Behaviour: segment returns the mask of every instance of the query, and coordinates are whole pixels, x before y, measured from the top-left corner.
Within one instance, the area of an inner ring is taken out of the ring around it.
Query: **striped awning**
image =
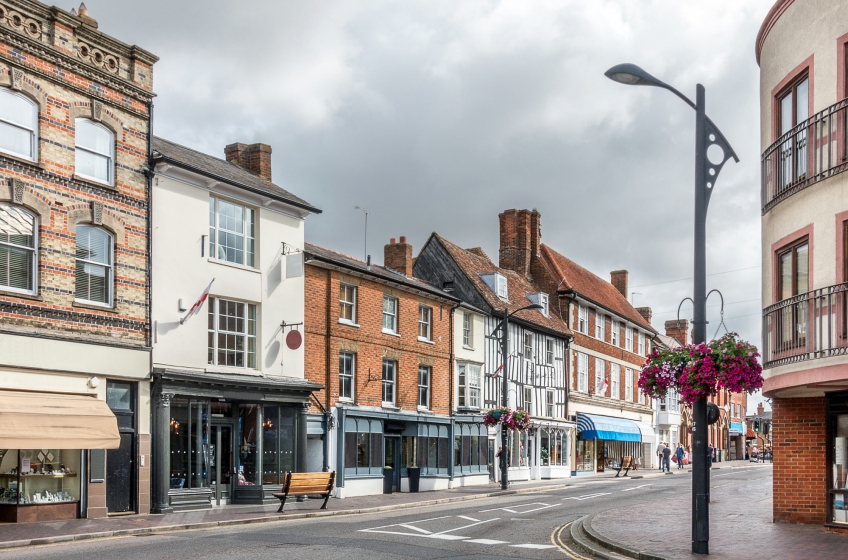
[[[621,441],[638,442],[642,441],[642,434],[640,429],[636,422],[626,419],[593,414],[577,413],[577,427],[579,436],[584,440],[597,439],[611,441]]]

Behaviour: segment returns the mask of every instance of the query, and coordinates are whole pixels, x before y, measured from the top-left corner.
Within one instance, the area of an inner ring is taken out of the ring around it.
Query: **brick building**
[[[383,466],[393,467],[393,488],[408,492],[410,466],[419,466],[421,491],[451,487],[455,452],[481,457],[480,433],[474,434],[475,448],[456,431],[451,415],[452,318],[459,302],[455,297],[413,275],[412,247],[403,236],[385,246],[383,267],[308,243],[305,248],[306,275],[305,288],[306,378],[325,388],[314,392],[309,445],[309,470],[334,470],[337,474],[337,496],[342,497],[383,493]]]
[[[116,512],[148,512],[149,499],[149,293],[148,178],[145,173],[149,150],[154,55],[104,34],[84,9],[77,15],[32,0],[0,1],[0,233],[0,400],[6,432],[0,429],[0,521],[28,521],[75,517],[97,517]],[[45,477],[13,475],[27,466]]]
[[[841,0],[777,0],[765,18],[756,39],[756,58],[760,67],[761,179],[762,211],[763,395],[772,399],[774,458],[774,521],[822,524],[831,530],[848,530],[848,324],[846,320],[846,294],[848,290],[848,185],[845,125],[848,112],[848,3]]]

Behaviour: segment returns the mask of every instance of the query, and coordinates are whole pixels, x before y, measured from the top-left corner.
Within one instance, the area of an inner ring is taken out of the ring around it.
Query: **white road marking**
[[[611,493],[597,493],[595,494],[591,494],[578,497],[568,497],[563,499],[562,501],[569,500],[576,500],[581,501],[598,497],[608,495]]]
[[[489,509],[478,511],[481,513],[495,511],[504,511],[515,514],[523,514],[548,508],[553,507],[560,504],[553,504],[553,505],[540,502],[531,503],[523,504],[507,507]],[[518,508],[528,507],[526,506],[542,506],[531,509],[522,511],[518,511]]]
[[[408,524],[417,523],[422,523],[432,521],[448,518],[452,516],[439,516],[441,517],[431,518],[423,520],[411,522]],[[362,530],[360,531],[373,531],[379,529],[383,529],[389,527],[394,527],[399,524],[390,524],[392,525],[380,526],[375,528]]]
[[[418,531],[424,534],[432,534],[432,532],[409,524],[399,524],[398,526],[408,529]]]
[[[544,549],[555,548],[555,545],[529,544],[520,544],[516,545],[510,545],[508,546],[518,548],[539,549]]]
[[[429,538],[439,539],[446,540],[461,540],[466,539],[469,537],[454,535],[439,534],[429,535]]]
[[[480,520],[470,517],[461,515],[457,516],[457,517],[472,521],[476,522],[480,521]]]
[[[488,539],[470,539],[462,542],[490,545],[501,544],[509,544],[509,541],[504,541]]]
[[[478,525],[486,523],[500,519],[498,518],[494,518],[487,520],[481,521],[460,527],[439,532],[434,534],[433,537],[440,535],[442,535],[456,531],[469,528]],[[466,536],[462,538],[467,538]]]
[[[625,491],[630,491],[646,487],[651,486],[651,484],[644,484],[644,485],[633,487],[622,490],[622,491],[627,492]]]

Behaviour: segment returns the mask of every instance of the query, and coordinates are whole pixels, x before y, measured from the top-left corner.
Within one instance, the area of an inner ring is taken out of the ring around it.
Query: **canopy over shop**
[[[576,449],[575,474],[594,472],[603,472],[605,468],[616,468],[624,456],[630,456],[641,461],[644,456],[644,447],[654,442],[654,430],[648,424],[627,419],[594,414],[577,413],[577,429],[578,433]]]

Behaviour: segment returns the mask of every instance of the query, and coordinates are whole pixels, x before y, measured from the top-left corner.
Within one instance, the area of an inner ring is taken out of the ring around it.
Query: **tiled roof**
[[[366,262],[333,250],[309,243],[305,243],[304,248],[305,253],[320,260],[333,263],[337,265],[396,283],[402,284],[434,295],[448,300],[459,301],[458,299],[422,279],[407,277],[400,273],[379,265],[372,264],[369,272]]]
[[[545,261],[564,289],[571,290],[640,326],[653,332],[657,332],[636,310],[627,300],[613,285],[555,251],[546,245],[541,244],[541,257]]]
[[[229,184],[268,196],[273,199],[319,214],[321,210],[282,188],[237,165],[158,137],[154,137],[154,160],[159,159],[200,173]]]
[[[513,311],[532,304],[527,295],[537,293],[544,291],[535,286],[527,279],[516,272],[498,267],[480,250],[466,250],[448,241],[437,234],[433,236],[441,243],[470,280],[489,305],[494,309],[501,312],[506,308]],[[526,310],[518,313],[514,316],[525,322],[543,327],[549,330],[569,336],[573,333],[565,323],[552,313],[547,318],[538,310]],[[507,279],[507,286],[508,302],[504,302],[489,288],[479,275],[498,272]]]

